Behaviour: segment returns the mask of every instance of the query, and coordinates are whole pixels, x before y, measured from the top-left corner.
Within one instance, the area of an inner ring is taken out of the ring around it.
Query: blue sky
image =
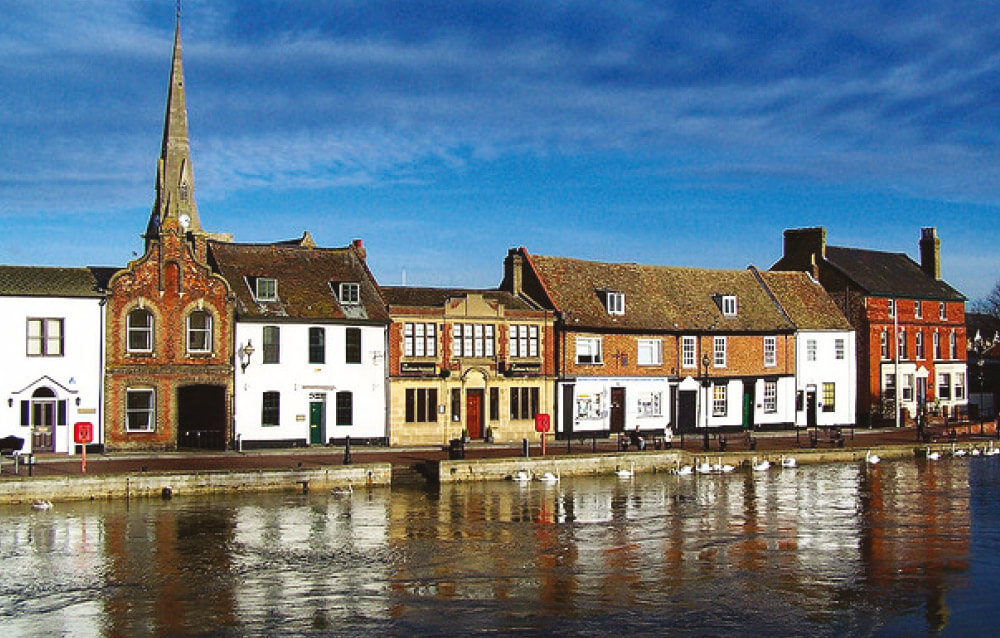
[[[1000,204],[1000,5],[996,2],[693,2],[489,0],[469,1],[185,1],[181,29],[197,201],[204,226],[247,242],[292,238],[309,229],[320,245],[339,246],[362,237],[379,282],[449,286],[493,286],[499,282],[506,248],[524,244],[531,252],[603,260],[721,268],[768,267],[780,257],[783,228],[824,225],[831,244],[904,252],[916,258],[920,227],[935,225],[942,239],[943,277],[973,300],[985,294],[1000,277],[997,253]],[[0,221],[0,263],[47,265],[122,265],[138,251],[153,197],[174,23],[173,1],[0,0]]]

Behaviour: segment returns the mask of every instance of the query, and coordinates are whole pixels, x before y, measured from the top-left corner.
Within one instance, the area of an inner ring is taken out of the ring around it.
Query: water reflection
[[[885,462],[877,466],[838,465],[715,476],[642,475],[630,480],[608,478],[566,479],[555,485],[502,483],[443,486],[440,490],[357,491],[352,495],[270,495],[125,503],[61,504],[49,512],[0,509],[0,629],[30,634],[147,635],[332,633],[482,630],[573,633],[602,631],[716,633],[726,632],[831,635],[878,633],[880,629],[949,630],[954,608],[986,594],[969,585],[970,565],[996,555],[998,540],[972,552],[973,489],[996,495],[995,470],[987,481],[969,479],[987,459],[942,462]],[[979,526],[997,530],[1000,511],[984,508]]]

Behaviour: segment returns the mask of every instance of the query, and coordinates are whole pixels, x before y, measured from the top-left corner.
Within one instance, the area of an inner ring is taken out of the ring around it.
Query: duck
[[[877,454],[873,454],[870,449],[866,451],[866,455],[865,459],[866,463],[873,465],[878,463],[882,460]]]
[[[50,501],[41,499],[37,499],[32,502],[32,508],[38,510],[46,510],[50,509],[54,506]]]
[[[511,480],[518,482],[527,482],[531,480],[531,476],[528,472],[524,470],[520,470],[511,476]]]
[[[348,495],[353,494],[353,487],[349,482],[346,487],[339,486],[331,489],[331,494],[336,495]]]
[[[936,461],[940,459],[940,452],[936,450],[932,450],[928,447],[926,454],[926,458],[931,461]]]
[[[782,468],[791,469],[797,467],[797,460],[793,457],[785,457],[783,454],[780,461]]]
[[[538,478],[539,481],[549,483],[555,483],[560,481],[560,476],[558,468],[556,474],[554,474],[551,472],[545,472],[542,476]]]
[[[759,462],[758,463],[757,457],[754,457],[750,467],[755,471],[765,471],[769,469],[771,465],[769,461],[766,458]]]
[[[630,463],[630,469],[626,470],[618,467],[615,472],[616,476],[620,478],[630,478],[634,476],[634,463]]]

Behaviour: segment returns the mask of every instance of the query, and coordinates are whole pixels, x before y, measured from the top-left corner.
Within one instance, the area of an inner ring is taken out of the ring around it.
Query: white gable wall
[[[32,395],[43,388],[51,389],[56,402],[65,401],[66,412],[65,423],[54,425],[52,442],[55,453],[74,453],[73,424],[82,420],[94,425],[94,444],[102,444],[103,421],[102,408],[104,307],[97,298],[29,297],[0,297],[0,331],[6,338],[0,341],[0,413],[0,437],[15,435],[25,440],[22,452],[39,452],[32,447],[32,425],[22,425],[22,401],[28,402],[29,419],[33,417],[31,407]],[[27,323],[29,318],[61,318],[63,322],[63,354],[59,356],[27,356]]]
[[[816,422],[818,426],[856,425],[856,350],[855,333],[851,331],[801,331],[796,334],[796,381],[797,391],[803,393],[802,405],[796,411],[796,425],[802,427],[807,425],[808,418],[806,397],[809,391],[814,390],[817,397]],[[823,383],[835,383],[835,404],[833,411],[828,411],[823,404]],[[836,359],[836,339],[843,339],[845,346],[843,359]],[[816,344],[816,361],[808,361],[808,343],[812,339]]]

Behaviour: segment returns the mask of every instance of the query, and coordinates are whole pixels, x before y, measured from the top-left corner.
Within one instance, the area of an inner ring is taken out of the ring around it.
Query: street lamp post
[[[979,405],[980,427],[980,431],[981,437],[984,433],[984,413],[985,409],[984,396],[984,367],[985,363],[983,354],[980,352],[977,362],[979,381],[979,392],[980,396]]]
[[[701,361],[704,372],[703,381],[703,386],[705,390],[705,415],[703,435],[703,449],[708,452],[710,447],[708,424],[709,382],[709,368],[710,360],[708,354],[704,353]]]

